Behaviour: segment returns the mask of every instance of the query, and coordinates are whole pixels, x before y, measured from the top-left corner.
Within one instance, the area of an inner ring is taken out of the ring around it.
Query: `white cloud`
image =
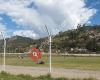
[[[81,23],[83,24],[89,21],[90,18],[96,13],[96,9],[90,9],[84,6],[86,5],[85,0],[0,0],[0,10],[1,14],[4,13],[9,16],[11,16],[12,20],[18,24],[19,26],[22,25],[20,26],[24,25],[23,26],[33,27],[33,30],[34,34],[38,34],[41,37],[45,35],[46,35],[44,28],[45,23],[48,27],[51,33],[54,34],[58,33],[60,31],[64,31],[69,29],[76,28],[77,26],[77,24]],[[28,8],[28,7],[33,1],[33,8]]]
[[[34,38],[38,38],[38,34],[37,36],[32,30],[18,30],[14,32],[13,31],[13,35],[16,35],[26,37]]]

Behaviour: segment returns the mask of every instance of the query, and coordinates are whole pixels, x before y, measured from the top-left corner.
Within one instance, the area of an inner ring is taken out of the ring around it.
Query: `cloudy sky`
[[[38,38],[46,36],[47,34],[44,26],[47,25],[48,28],[51,34],[56,34],[60,31],[67,31],[65,30],[76,28],[78,24],[100,24],[100,0],[0,0],[0,32],[6,32],[7,36],[12,36],[17,35],[29,37],[34,38]]]

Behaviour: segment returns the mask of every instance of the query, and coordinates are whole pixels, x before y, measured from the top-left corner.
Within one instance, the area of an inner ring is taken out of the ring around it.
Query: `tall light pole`
[[[5,61],[6,49],[6,41],[5,36],[1,31],[1,34],[3,38],[4,42],[3,47],[4,45],[4,49],[3,60],[3,71],[5,71]]]
[[[45,26],[46,30],[48,34],[49,40],[49,72],[51,75],[51,69],[52,67],[51,62],[52,64],[51,60],[52,59],[51,56],[52,58],[51,52],[51,41],[52,43],[51,35],[46,25]]]

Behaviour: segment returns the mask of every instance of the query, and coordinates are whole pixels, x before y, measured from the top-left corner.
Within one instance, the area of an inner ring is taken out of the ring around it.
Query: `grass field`
[[[100,57],[81,57],[67,56],[65,58],[62,56],[52,56],[52,67],[65,68],[79,69],[92,70],[100,70]],[[34,67],[40,66],[38,67],[42,66],[40,67],[45,67],[49,66],[49,57],[48,56],[44,56],[43,55],[42,60],[46,63],[42,65],[34,63],[30,58],[26,57],[25,57],[22,59],[17,56],[12,55],[14,56],[12,56],[10,55],[6,57],[6,64],[9,65],[24,66],[36,66]],[[0,56],[0,64],[2,64],[3,60],[2,56],[1,58]]]
[[[77,78],[77,79],[72,78],[74,79],[62,78],[52,78],[49,74],[47,75],[37,77],[33,77],[29,75],[22,75],[24,74],[18,75],[12,75],[8,73],[4,72],[1,72],[0,75],[0,80],[97,80],[93,78],[87,78],[81,79]]]

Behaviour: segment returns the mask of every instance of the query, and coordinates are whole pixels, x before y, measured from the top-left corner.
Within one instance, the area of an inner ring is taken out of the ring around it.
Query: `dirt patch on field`
[[[52,77],[60,77],[75,78],[89,78],[90,77],[95,78],[99,80],[100,80],[100,71],[96,71],[86,70],[72,69],[68,69],[56,68],[52,68]],[[44,75],[48,73],[49,73],[49,68],[45,67],[41,68],[42,67],[31,67],[17,66],[11,66],[7,65],[6,68],[6,72],[10,72],[9,73],[17,75],[18,74],[28,74],[34,76]],[[1,72],[2,70],[2,66],[0,66],[1,71],[0,69]]]

